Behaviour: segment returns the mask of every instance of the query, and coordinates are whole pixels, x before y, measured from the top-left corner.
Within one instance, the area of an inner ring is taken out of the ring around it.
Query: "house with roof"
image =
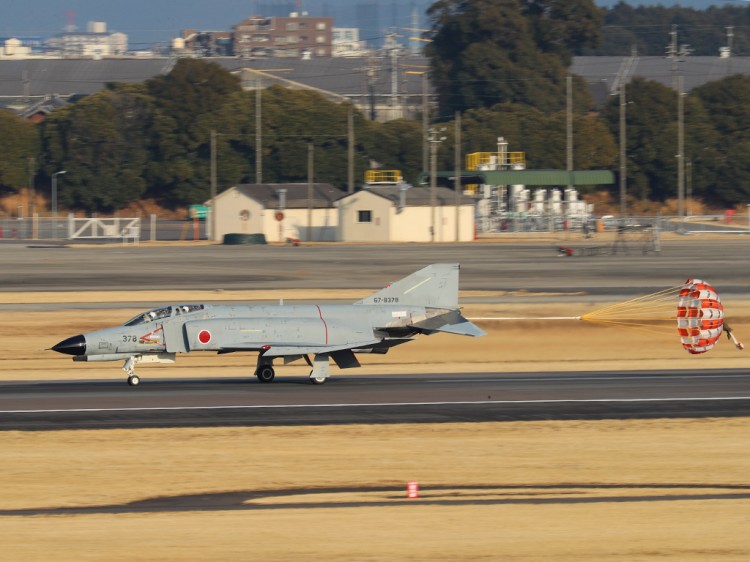
[[[457,198],[454,190],[444,187],[436,187],[433,196],[431,187],[370,187],[342,197],[336,202],[339,215],[339,240],[350,242],[449,242],[474,240],[475,231],[475,200],[460,193]]]
[[[340,190],[327,183],[287,183],[285,184],[242,184],[234,186],[224,191],[216,197],[215,207],[216,232],[218,240],[222,240],[225,234],[234,233],[251,234],[262,233],[270,243],[290,239],[296,239],[304,241],[336,241],[338,233],[338,210],[333,203],[343,194]]]

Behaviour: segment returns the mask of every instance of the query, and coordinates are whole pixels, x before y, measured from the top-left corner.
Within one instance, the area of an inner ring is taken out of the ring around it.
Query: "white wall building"
[[[360,40],[359,32],[359,28],[340,28],[334,27],[332,31],[332,56],[337,57],[344,57],[348,56],[353,57],[365,56],[370,52],[366,46],[366,42]]]
[[[218,241],[223,240],[224,235],[231,233],[253,234],[262,233],[268,242],[284,241],[288,239],[298,239],[302,241],[333,241],[337,240],[338,224],[338,211],[334,205],[334,201],[343,195],[341,191],[329,184],[317,183],[312,184],[312,198],[308,198],[308,184],[242,184],[229,188],[217,196],[215,208],[216,229]],[[308,205],[312,208],[308,212]]]
[[[432,241],[433,212],[431,202],[430,188],[421,187],[404,189],[397,187],[379,187],[362,190],[345,196],[336,202],[339,212],[339,239],[348,242],[428,242]],[[449,188],[436,187],[435,225],[434,242],[456,242],[456,220],[458,216],[459,241],[472,241],[475,233],[474,200],[461,194],[457,214],[455,192]]]
[[[125,55],[128,49],[128,38],[126,34],[118,32],[107,32],[105,22],[88,22],[86,32],[67,32],[55,35],[44,42],[47,49],[59,52],[62,56],[101,57]]]

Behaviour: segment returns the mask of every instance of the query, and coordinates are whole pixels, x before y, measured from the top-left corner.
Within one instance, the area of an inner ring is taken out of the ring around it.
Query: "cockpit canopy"
[[[126,326],[132,326],[149,323],[158,320],[190,313],[203,310],[205,308],[203,304],[190,304],[186,305],[182,305],[159,307],[140,314],[136,316],[123,324]]]

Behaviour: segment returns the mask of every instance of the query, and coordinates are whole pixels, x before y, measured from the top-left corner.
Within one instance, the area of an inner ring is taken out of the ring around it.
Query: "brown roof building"
[[[234,37],[234,55],[242,57],[251,57],[264,55],[298,57],[302,56],[323,57],[330,57],[332,53],[332,39],[333,19],[329,17],[312,17],[293,13],[288,17],[263,17],[257,16],[249,17],[233,27]]]

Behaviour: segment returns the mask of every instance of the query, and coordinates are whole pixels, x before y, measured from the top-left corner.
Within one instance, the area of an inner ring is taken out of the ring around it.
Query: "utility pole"
[[[215,201],[217,193],[217,173],[216,150],[216,136],[217,134],[215,129],[211,129],[210,134],[210,178],[211,204],[210,213],[211,225],[210,239],[215,242],[217,239],[217,222]]]
[[[29,196],[29,203],[28,207],[29,217],[32,219],[35,211],[35,184],[34,179],[35,157],[29,157],[28,160]]]
[[[733,54],[732,50],[733,46],[733,38],[734,34],[733,31],[734,27],[731,26],[726,27],[727,35],[727,42],[728,74],[731,75],[732,73],[732,58]]]
[[[462,188],[461,175],[462,171],[461,160],[461,112],[455,111],[455,166],[454,179],[455,201],[455,238],[456,242],[460,242],[460,218],[461,202]]]
[[[348,135],[347,158],[347,190],[348,194],[352,194],[354,191],[354,146],[355,142],[354,127],[354,115],[353,106],[350,106],[348,112]]]
[[[313,197],[314,155],[314,146],[312,143],[308,143],[307,148],[307,167],[308,171],[307,194],[307,222],[308,226],[307,233],[307,240],[308,242],[312,241],[312,205]]]
[[[53,239],[56,240],[57,238],[57,230],[58,208],[57,198],[58,192],[58,176],[68,173],[65,169],[52,174],[51,191],[51,210],[53,214]]]
[[[672,88],[677,90],[677,81],[676,77],[677,69],[677,56],[678,52],[677,47],[677,25],[673,23],[670,35],[670,43],[667,49],[667,54],[671,61]]]
[[[573,102],[572,77],[569,73],[566,77],[566,167],[568,174],[568,188],[570,191],[573,187]],[[569,210],[566,205],[567,196],[563,195],[562,207],[565,223],[567,225]]]
[[[569,73],[566,78],[566,165],[568,173],[573,171],[573,104],[572,81],[572,77]]]
[[[426,70],[422,74],[422,118],[423,140],[423,167],[422,165],[423,172],[427,172],[428,168],[428,148],[429,144],[428,139],[429,118],[428,97],[428,76]]]
[[[255,157],[256,179],[256,184],[262,184],[262,116],[261,91],[262,83],[259,78],[256,82],[255,111]]]
[[[684,77],[680,74],[678,78],[678,89],[677,93],[678,99],[678,152],[677,157],[678,171],[678,217],[681,221],[684,215],[685,182],[684,179],[684,102],[683,85]]]
[[[439,145],[446,137],[438,137],[438,131],[434,129],[430,129],[429,134],[430,152],[431,156],[430,163],[430,201],[431,213],[430,242],[436,242],[436,213],[437,199],[436,195],[437,183],[437,151]]]
[[[622,221],[627,215],[626,191],[627,181],[627,169],[626,146],[626,86],[623,81],[620,86],[619,130],[620,160],[619,188],[620,202],[620,215]]]
[[[377,117],[375,94],[375,60],[371,57],[368,62],[367,76],[368,78],[368,93],[370,109],[370,120],[375,121]]]

